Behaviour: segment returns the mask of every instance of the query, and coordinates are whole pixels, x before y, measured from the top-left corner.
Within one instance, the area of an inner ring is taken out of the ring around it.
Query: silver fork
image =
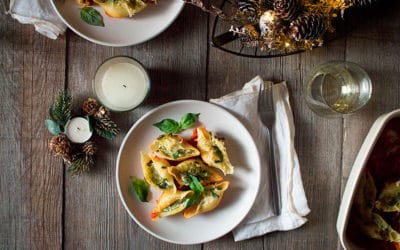
[[[278,171],[275,163],[274,150],[273,140],[272,133],[273,126],[275,122],[275,114],[272,87],[266,90],[262,83],[259,90],[258,101],[258,107],[257,105],[258,114],[262,122],[267,129],[268,133],[267,132],[268,141],[269,157],[271,181],[271,185],[273,200],[273,206],[275,215],[280,215],[281,211],[281,197],[280,192]]]

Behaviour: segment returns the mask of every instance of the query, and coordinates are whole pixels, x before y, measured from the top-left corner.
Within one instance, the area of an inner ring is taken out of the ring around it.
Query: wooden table
[[[120,48],[103,47],[89,42],[69,31],[57,40],[50,40],[36,33],[30,25],[22,25],[3,13],[7,10],[8,1],[1,1],[0,32],[0,162],[1,166],[0,179],[0,249],[59,249],[312,249],[341,249],[336,230],[336,221],[341,195],[353,162],[361,144],[372,123],[379,115],[400,107],[400,2],[392,0],[387,7],[369,11],[363,16],[355,16],[346,21],[351,24],[357,24],[344,37],[328,43],[324,47],[296,55],[267,59],[254,59],[235,56],[221,51],[210,46],[210,35],[213,18],[192,6],[186,6],[176,21],[164,32],[153,40],[136,46]],[[118,197],[115,179],[115,165],[118,148],[127,130],[147,111],[169,101],[184,99],[206,100],[223,95],[238,89],[257,74],[266,79],[277,81],[286,80],[289,86],[296,127],[295,145],[300,161],[303,180],[311,212],[308,216],[309,221],[301,228],[287,232],[277,232],[253,239],[235,243],[231,234],[203,245],[181,246],[164,242],[143,231],[128,215]],[[92,95],[91,81],[96,68],[103,60],[114,55],[127,55],[139,59],[149,71],[152,81],[151,95],[141,107],[129,113],[121,113],[114,116],[123,131],[115,140],[101,143],[97,167],[91,172],[75,178],[67,174],[66,168],[59,158],[53,156],[48,149],[49,134],[44,125],[44,121],[48,116],[48,108],[54,97],[61,89],[66,88],[70,90],[75,101],[75,109],[79,109],[83,99]],[[370,75],[374,85],[373,97],[367,107],[357,114],[341,119],[325,119],[317,116],[309,110],[304,101],[302,90],[304,76],[317,65],[332,59],[341,59],[359,63]]]

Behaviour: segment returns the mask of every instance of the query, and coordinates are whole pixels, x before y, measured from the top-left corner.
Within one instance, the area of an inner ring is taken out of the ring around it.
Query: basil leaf
[[[132,189],[135,193],[139,199],[139,200],[143,202],[147,202],[148,201],[147,199],[149,192],[149,185],[144,181],[145,180],[132,178],[132,182],[131,185]]]
[[[172,119],[163,119],[162,121],[155,123],[152,125],[160,129],[162,132],[167,133],[175,133],[179,132],[180,128],[179,123],[176,121]]]
[[[188,113],[181,117],[180,123],[180,127],[182,130],[191,127],[196,121],[199,117],[200,113],[194,114],[196,113]]]
[[[186,204],[186,208],[187,208],[193,205],[198,202],[198,201],[201,197],[201,193],[199,192],[195,192],[189,199]]]
[[[197,177],[191,174],[189,174],[190,179],[190,183],[189,185],[190,189],[191,189],[196,192],[200,192],[200,193],[204,192],[204,188],[197,178]]]
[[[102,16],[98,11],[91,7],[84,7],[80,9],[80,18],[85,22],[91,25],[98,26],[102,26],[104,27],[103,17]]]
[[[167,133],[176,133],[186,129],[192,126],[198,119],[200,113],[194,114],[196,113],[187,113],[181,117],[180,122],[178,122],[172,119],[168,118],[161,121],[153,124],[155,127],[159,128],[162,132]]]
[[[60,134],[62,132],[59,124],[52,120],[46,119],[45,121],[45,125],[51,134],[56,135]]]

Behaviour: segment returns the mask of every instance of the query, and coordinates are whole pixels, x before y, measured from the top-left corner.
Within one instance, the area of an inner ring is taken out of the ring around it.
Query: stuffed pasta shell
[[[170,166],[169,162],[163,159],[156,156],[152,156],[147,153],[142,151],[141,154],[141,163],[144,175],[146,182],[153,186],[163,190],[170,189],[174,190],[176,189],[173,177],[169,173],[167,168]]]
[[[93,1],[91,0],[76,0],[77,3],[82,6],[89,6],[93,4]]]
[[[212,133],[208,131],[203,127],[197,129],[197,147],[200,151],[201,157],[206,164],[213,167],[220,169],[225,175],[234,173],[234,168],[230,162],[223,140],[218,138]]]
[[[147,4],[144,2],[140,0],[115,0],[111,1],[107,0],[92,0],[96,3],[99,4],[104,11],[108,16],[116,18],[120,18],[131,17],[145,8],[146,8]]]
[[[159,136],[156,140],[154,140],[150,146],[151,151],[159,156],[168,160],[181,161],[193,157],[200,155],[199,150],[191,145],[187,142],[181,137],[177,135],[171,134],[164,134]]]
[[[169,216],[174,215],[182,211],[186,208],[191,196],[195,193],[191,190],[187,191],[181,191],[177,190],[176,192],[168,190],[169,191],[164,191],[156,202],[156,206],[152,212],[151,212],[150,216],[152,220],[157,220],[157,219]]]
[[[400,212],[400,181],[395,181],[397,182],[388,182],[386,183],[381,191],[377,201],[375,203],[376,208],[384,212]]]
[[[204,213],[212,210],[217,207],[221,200],[225,190],[227,189],[229,185],[229,181],[225,181],[217,184],[204,187],[204,191],[201,196],[200,200],[195,204],[191,206],[184,211],[184,217],[186,218],[190,218],[198,214]]]
[[[202,160],[198,159],[190,159],[184,161],[180,163],[176,166],[172,166],[168,167],[168,171],[175,179],[180,186],[189,186],[191,181],[191,176],[196,177],[203,186],[211,183],[220,182],[223,178],[217,171],[212,168],[207,166]]]

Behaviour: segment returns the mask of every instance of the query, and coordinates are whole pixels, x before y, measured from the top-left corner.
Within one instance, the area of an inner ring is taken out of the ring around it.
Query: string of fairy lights
[[[187,2],[197,6],[203,10],[211,13],[231,24],[230,31],[238,35],[242,44],[247,47],[257,47],[264,51],[275,51],[275,50],[288,52],[302,50],[308,50],[322,45],[324,40],[324,35],[335,31],[332,23],[334,19],[342,17],[346,9],[355,6],[361,6],[369,4],[377,0],[225,0],[230,2],[231,10],[221,10],[214,6],[206,8],[202,0],[186,0]]]

